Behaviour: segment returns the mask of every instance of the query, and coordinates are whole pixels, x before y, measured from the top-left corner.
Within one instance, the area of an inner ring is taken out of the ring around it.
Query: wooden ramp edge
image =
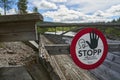
[[[81,69],[75,65],[71,58],[69,54],[65,55],[67,54],[56,55],[50,55],[48,50],[46,50],[45,45],[49,44],[49,46],[53,43],[48,40],[48,39],[41,35],[40,38],[41,39],[40,42],[39,47],[40,45],[39,50],[40,53],[39,53],[41,61],[42,61],[44,66],[45,66],[47,70],[50,74],[52,78],[52,80],[96,80],[98,79],[94,76],[88,71]],[[55,73],[56,76],[53,76],[52,73]],[[56,49],[55,47],[52,49]],[[50,53],[52,54],[52,52]],[[57,52],[55,53],[57,54]],[[60,45],[59,46],[60,48]],[[59,77],[56,77],[57,76]]]

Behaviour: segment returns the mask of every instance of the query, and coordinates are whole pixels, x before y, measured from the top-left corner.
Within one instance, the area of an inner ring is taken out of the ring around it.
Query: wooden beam
[[[36,36],[35,32],[20,32],[18,33],[9,33],[5,34],[4,32],[4,34],[0,34],[0,42],[9,41],[25,41],[32,40],[36,40]]]
[[[35,29],[35,21],[29,21],[23,22],[25,21],[21,22],[17,22],[13,23],[15,22],[7,23],[0,23],[0,34],[5,33],[11,33],[20,32],[24,32],[33,31],[34,33]]]
[[[43,22],[36,25],[40,26],[39,27],[43,28],[47,28],[50,27],[48,28],[55,27],[119,27],[120,29],[120,23],[62,23],[48,22]]]
[[[34,41],[23,41],[23,43],[27,45],[33,49],[34,51],[38,51],[38,44]]]
[[[39,21],[37,20],[43,21],[43,16],[41,14],[37,13],[33,13],[29,14],[22,14],[8,15],[4,15],[0,16],[0,24],[3,23],[14,22],[18,22],[23,21],[21,22],[26,21]]]
[[[45,45],[45,47],[49,54],[54,55],[66,54],[70,54],[70,50],[69,52],[70,48],[69,50],[69,44],[49,44]]]
[[[70,45],[68,44],[46,44],[45,47],[49,54],[51,55],[55,55],[66,54],[70,54]],[[116,44],[108,43],[109,47],[108,51],[110,52],[111,51],[120,51],[120,43],[118,44]]]

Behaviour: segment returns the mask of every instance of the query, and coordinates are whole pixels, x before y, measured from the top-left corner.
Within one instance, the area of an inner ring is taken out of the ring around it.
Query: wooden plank
[[[30,75],[32,76],[33,80],[51,80],[51,79],[46,69],[40,64],[31,64],[33,65],[30,64],[25,66]]]
[[[107,55],[107,59],[115,63],[116,63],[120,64],[120,56],[117,55],[113,53],[110,53]]]
[[[18,33],[12,33],[4,34],[0,34],[0,42],[3,41],[25,41],[32,40],[36,40],[36,36],[35,32],[20,32]]]
[[[102,65],[94,70],[92,70],[93,74],[96,75],[96,77],[99,77],[100,78],[100,80],[120,80],[120,77],[119,77],[120,73],[116,72],[114,70],[112,70],[109,67],[106,67],[107,66]],[[97,74],[97,75],[96,74]]]
[[[3,23],[13,22],[17,22],[18,20],[18,22],[23,21],[40,21],[38,20],[43,21],[43,16],[40,14],[36,13],[32,13],[30,14],[21,14],[17,15],[19,14],[11,15],[4,15],[0,16],[0,24]]]
[[[21,32],[25,31],[23,32],[31,31],[35,32],[35,22],[28,21],[30,22],[26,21],[28,22],[17,22],[13,23],[15,22],[8,23],[4,23],[0,24],[0,34],[5,33],[11,33],[17,32]]]
[[[45,45],[45,47],[49,54],[53,55],[57,55],[65,53],[63,54],[69,54],[70,53],[69,49],[69,45],[67,44],[49,44]]]
[[[39,50],[40,60],[43,64],[43,65],[47,70],[49,72],[50,76],[52,79],[53,80],[66,80],[65,76],[64,76],[62,72],[61,74],[61,71],[59,67],[60,66],[56,66],[59,65],[55,62],[57,61],[54,61],[55,58],[49,55],[46,49],[45,48],[44,44],[47,44],[45,43],[50,41],[47,41],[45,37],[42,35],[40,35],[40,39],[39,42],[40,40],[39,45]]]
[[[112,70],[120,73],[120,64],[115,63],[106,59],[103,64],[104,65],[108,67]]]
[[[23,41],[23,43],[27,45],[33,49],[33,50],[38,51],[38,44],[34,41]]]
[[[97,68],[98,69],[91,70],[89,71],[99,79],[97,80],[109,80],[109,76],[104,77],[106,76]]]
[[[59,23],[55,22],[57,23],[53,22],[41,22],[43,23],[39,23],[38,26],[40,26],[42,28],[46,28],[50,27],[48,28],[52,27],[50,28],[55,27],[115,27],[113,26],[120,28],[120,23]]]
[[[108,60],[113,61],[115,59],[115,55],[111,54],[113,53],[108,52],[107,57]]]
[[[120,51],[114,51],[116,52],[111,52],[114,54],[120,56]]]
[[[88,72],[77,67],[74,63],[70,57],[71,56],[66,55],[62,54],[64,55],[49,55],[48,51],[44,51],[47,49],[44,47],[44,43],[45,45],[47,42],[47,46],[49,42],[49,46],[53,46],[54,45],[54,48],[52,49],[56,49],[56,46],[60,47],[64,46],[61,44],[62,45],[57,44],[52,44],[52,42],[51,42],[43,36],[41,36],[40,40],[41,38],[40,45],[40,55],[43,55],[43,58],[48,61],[49,61],[51,65],[52,69],[51,68],[49,71],[51,70],[51,72],[53,68],[54,71],[55,69],[55,72],[59,75],[60,79],[61,80],[97,80],[95,77],[91,76]],[[57,80],[59,79],[55,79],[53,80]],[[65,45],[67,44],[63,44]],[[48,69],[48,67],[46,68]]]
[[[66,54],[70,54],[70,45],[68,44],[49,44],[45,45],[45,47],[47,50],[49,54],[53,55],[57,55],[65,53]],[[110,54],[108,54],[108,59],[113,60],[114,59],[114,55]],[[117,50],[116,47],[111,48],[114,49],[112,51],[116,51]],[[108,44],[110,48],[110,46],[114,46],[112,44]],[[116,46],[120,45],[118,44],[114,45]],[[111,51],[110,49],[109,47],[109,51]]]
[[[33,80],[29,74],[24,67],[3,67],[5,68],[0,68],[0,80]]]
[[[37,13],[32,13],[34,14],[30,14],[14,15],[4,15],[0,16],[0,38],[1,36],[0,41],[24,41],[33,40],[37,40],[38,36],[37,35],[36,28],[37,30],[36,26],[37,28],[36,23],[38,21],[43,21],[43,19],[42,15],[41,15]]]
[[[120,51],[120,43],[108,43],[109,46],[108,47],[110,52],[116,51]]]

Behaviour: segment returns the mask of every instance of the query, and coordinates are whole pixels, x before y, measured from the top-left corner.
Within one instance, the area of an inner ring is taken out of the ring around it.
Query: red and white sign
[[[77,33],[73,39],[71,44],[70,51],[71,55],[73,60],[76,64],[77,65],[81,68],[89,70],[89,69],[93,69],[97,67],[101,64],[102,64],[102,63],[106,57],[108,52],[108,45],[106,39],[102,33],[103,32],[101,32],[95,28],[88,28],[84,29]]]

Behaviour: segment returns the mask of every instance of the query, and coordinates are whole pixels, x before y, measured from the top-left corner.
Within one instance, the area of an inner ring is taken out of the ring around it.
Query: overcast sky
[[[44,17],[44,21],[59,22],[96,22],[111,21],[112,19],[116,19],[120,17],[120,0],[28,0],[28,12],[32,12],[32,8],[35,6],[39,9],[39,13],[41,13]],[[12,9],[7,12],[9,14],[15,14],[15,8]],[[0,7],[0,12],[3,13],[3,9],[1,8]]]

